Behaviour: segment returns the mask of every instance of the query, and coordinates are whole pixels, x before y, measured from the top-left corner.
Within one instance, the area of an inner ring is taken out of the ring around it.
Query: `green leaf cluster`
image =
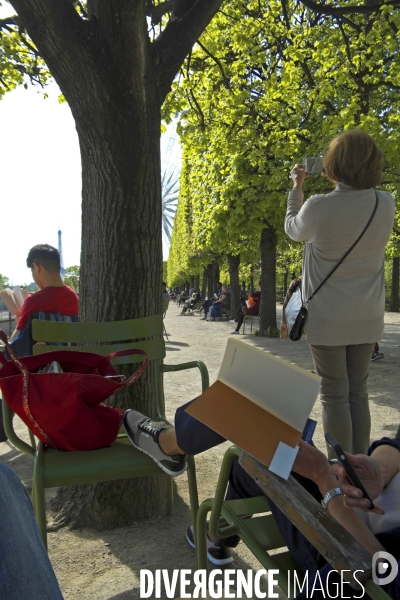
[[[350,127],[359,127],[369,132],[380,144],[386,159],[383,187],[396,193],[400,173],[397,164],[400,140],[398,123],[400,112],[400,64],[399,45],[400,11],[386,6],[380,12],[331,17],[314,13],[295,0],[228,0],[208,27],[184,65],[165,106],[165,112],[172,110],[181,112],[180,133],[183,143],[185,160],[168,268],[170,281],[174,281],[178,273],[192,273],[201,255],[230,253],[241,255],[244,265],[257,261],[260,233],[267,225],[276,228],[279,243],[278,270],[298,270],[301,263],[301,247],[287,240],[283,232],[283,221],[291,166],[306,156],[320,155],[333,136]],[[309,178],[305,194],[330,191],[330,182],[319,178]],[[388,248],[388,256],[398,253],[398,243],[395,237]]]

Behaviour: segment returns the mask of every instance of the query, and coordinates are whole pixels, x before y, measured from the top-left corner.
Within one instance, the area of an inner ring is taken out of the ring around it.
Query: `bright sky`
[[[79,145],[73,119],[68,104],[58,104],[59,88],[54,82],[45,89],[50,97],[45,100],[42,93],[36,88],[30,87],[26,90],[21,87],[5,95],[0,102],[0,128],[1,133],[0,154],[0,216],[1,227],[0,274],[7,276],[12,285],[31,283],[31,277],[25,261],[30,248],[37,243],[48,243],[57,247],[58,243],[57,231],[61,228],[64,267],[80,264],[81,210],[81,171]],[[162,137],[162,155],[167,162],[179,165],[179,142],[171,143],[171,137],[177,137],[170,128]],[[4,6],[0,8],[0,18],[12,14],[13,10]],[[168,252],[164,247],[165,258]]]

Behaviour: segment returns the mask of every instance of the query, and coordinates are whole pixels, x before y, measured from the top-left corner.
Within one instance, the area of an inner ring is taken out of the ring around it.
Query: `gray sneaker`
[[[170,456],[164,453],[159,446],[158,439],[160,432],[165,429],[172,429],[172,426],[162,421],[161,422],[153,421],[149,418],[135,410],[130,409],[125,412],[123,420],[125,429],[128,436],[134,447],[146,454],[155,461],[164,472],[171,476],[176,476],[184,473],[187,469],[186,457],[181,455]]]

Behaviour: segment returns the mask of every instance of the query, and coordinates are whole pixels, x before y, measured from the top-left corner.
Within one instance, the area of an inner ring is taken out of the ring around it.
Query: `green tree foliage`
[[[399,172],[396,159],[399,146],[399,72],[398,33],[400,25],[400,13],[387,3],[378,10],[358,10],[353,0],[329,14],[314,11],[315,3],[277,0],[254,1],[230,0],[216,16],[189,57],[170,98],[171,105],[182,112],[181,130],[189,169],[187,177],[191,196],[190,227],[185,221],[185,210],[176,224],[179,232],[175,239],[183,240],[184,232],[190,231],[191,243],[180,248],[179,264],[189,268],[193,249],[212,249],[222,246],[227,253],[241,253],[243,249],[257,251],[260,235],[265,227],[273,228],[278,236],[281,257],[288,252],[285,262],[295,268],[299,253],[295,244],[287,242],[283,233],[283,219],[291,165],[306,156],[320,154],[331,138],[344,129],[355,126],[368,130],[380,144],[387,158],[383,186],[393,191],[398,184]],[[329,191],[330,183],[319,178],[309,178],[305,193]]]
[[[9,286],[9,281],[8,277],[4,276],[5,275],[0,274],[0,291]]]
[[[75,265],[65,269],[64,278],[64,283],[72,288],[79,293],[80,275],[80,265]]]
[[[44,62],[41,58],[35,46],[30,39],[21,21],[18,16],[14,14],[12,7],[10,7],[10,16],[6,18],[0,19],[0,99],[6,92],[10,91],[19,85],[24,84],[27,88],[27,81],[44,87],[49,77],[49,72]]]

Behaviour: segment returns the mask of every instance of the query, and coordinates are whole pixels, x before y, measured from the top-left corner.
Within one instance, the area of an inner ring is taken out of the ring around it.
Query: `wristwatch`
[[[339,495],[344,495],[344,492],[339,488],[334,488],[327,492],[327,493],[321,501],[322,506],[326,509],[329,502],[335,497]]]

